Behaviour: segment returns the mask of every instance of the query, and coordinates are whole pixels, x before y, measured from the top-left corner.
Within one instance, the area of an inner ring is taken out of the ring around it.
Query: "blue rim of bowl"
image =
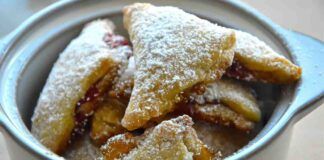
[[[16,29],[6,37],[7,42],[4,51],[4,55],[1,56],[0,61],[0,65],[6,56],[6,52],[16,40],[26,32],[28,32],[28,28],[31,27],[40,20],[47,15],[54,13],[61,8],[71,5],[79,2],[76,0],[71,0],[69,1],[59,1],[49,6],[38,12],[29,18],[25,21]],[[295,113],[296,112],[292,111],[284,114],[273,128],[256,142],[241,150],[235,154],[227,158],[229,159],[244,159],[256,153],[265,147],[283,131]],[[47,159],[62,159],[55,154],[36,144],[32,141],[23,136],[18,132],[16,127],[10,120],[5,118],[7,117],[4,112],[5,117],[1,117],[1,121],[0,121],[6,130],[15,141],[17,143],[34,155],[40,158]],[[260,13],[255,9],[251,7],[240,1],[231,0],[223,2],[226,3],[247,14],[255,19],[268,30],[277,38],[284,44],[286,44],[287,40],[283,35],[284,29],[272,21],[267,17]],[[294,61],[294,57],[293,53],[289,53],[293,56]],[[289,50],[289,47],[286,48]]]

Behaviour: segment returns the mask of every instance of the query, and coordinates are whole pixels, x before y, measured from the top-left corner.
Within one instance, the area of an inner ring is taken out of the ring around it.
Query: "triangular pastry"
[[[252,130],[254,127],[254,122],[247,119],[241,114],[236,112],[232,110],[228,107],[222,104],[209,104],[199,105],[197,104],[193,106],[193,118],[199,120],[205,121],[208,122],[215,124],[220,124],[226,126],[233,126],[237,129],[248,132]]]
[[[283,84],[287,84],[295,81],[299,79],[301,75],[301,68],[293,63],[289,60],[276,52],[263,42],[256,37],[248,33],[235,30],[236,38],[236,43],[234,49],[235,55],[233,65],[227,70],[226,75],[238,79],[249,81],[260,81],[270,83]]]
[[[255,122],[260,121],[261,117],[261,112],[256,99],[252,93],[251,89],[243,86],[236,82],[231,80],[222,79],[221,80],[206,84],[206,90],[202,95],[193,94],[192,96],[197,103],[201,105],[212,104],[216,102],[222,104],[239,114],[240,114],[248,120]]]
[[[108,20],[96,20],[86,25],[79,36],[70,43],[67,47],[60,55],[53,67],[38,100],[32,119],[32,133],[42,144],[56,153],[61,153],[66,147],[70,139],[72,134],[79,125],[87,122],[85,118],[93,113],[94,105],[92,102],[106,90],[112,83],[117,75],[120,68],[121,64],[126,62],[131,48],[113,33],[114,27],[112,23]],[[81,118],[82,122],[79,121]]]
[[[235,36],[234,32],[199,18],[180,9],[173,7],[158,7],[148,4],[137,3],[124,8],[124,24],[129,33],[133,46],[134,55],[136,64],[136,69],[134,81],[134,88],[124,117],[121,124],[130,131],[141,127],[151,119],[166,114],[174,109],[174,105],[179,99],[180,93],[198,83],[213,81],[221,78],[227,67],[231,65],[234,55],[231,49],[235,43]]]
[[[185,114],[189,115],[196,120],[201,120],[228,126],[229,125],[233,126],[238,129],[245,131],[249,131],[253,129],[254,123],[259,121],[261,116],[261,112],[257,103],[257,101],[253,94],[253,90],[250,88],[232,80],[222,79],[214,82],[196,85],[183,93],[183,101],[176,105],[175,113],[171,112],[171,115],[180,115]],[[131,57],[127,68],[115,84],[110,92],[113,98],[120,98],[124,100],[128,103],[133,87],[134,72],[136,72],[134,58]],[[168,117],[156,118],[154,124]]]
[[[155,127],[151,129],[147,129],[143,135],[135,137],[128,135],[130,134],[118,135],[108,140],[107,144],[102,147],[101,149],[106,160],[114,159],[133,160],[151,160],[155,159],[182,160],[189,159],[204,160],[208,160],[212,159],[212,154],[209,150],[199,139],[195,131],[192,127],[193,123],[190,117],[186,115],[184,115],[173,119],[164,121]]]

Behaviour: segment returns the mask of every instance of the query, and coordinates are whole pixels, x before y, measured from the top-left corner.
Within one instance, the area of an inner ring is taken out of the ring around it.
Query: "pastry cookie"
[[[206,160],[212,159],[212,154],[202,142],[198,138],[196,132],[192,127],[193,123],[190,117],[186,115],[169,120],[164,121],[152,129],[149,129],[144,133],[145,134],[135,138],[128,135],[119,135],[114,138],[108,140],[107,144],[102,147],[101,149],[106,156],[106,160],[111,159],[115,159],[119,158],[125,160],[131,159],[132,160],[140,160],[163,159],[168,159],[183,160],[187,159]],[[121,144],[119,143],[124,143],[125,145],[119,149],[120,153],[117,152],[118,149],[116,144]],[[116,157],[111,157],[111,152],[115,153]]]
[[[60,55],[53,67],[38,100],[32,119],[32,134],[45,146],[56,153],[61,153],[66,147],[73,131],[78,124],[78,119],[92,113],[93,105],[88,103],[100,95],[100,91],[104,91],[112,82],[117,75],[118,69],[127,59],[130,47],[115,39],[113,34],[114,26],[109,20],[97,20],[87,24],[78,37],[72,41]],[[78,113],[85,113],[84,115]],[[105,81],[100,81],[102,79]]]
[[[210,104],[200,105],[196,104],[194,107],[194,113],[193,118],[196,119],[216,124],[221,124],[227,126],[233,126],[238,129],[244,131],[248,132],[252,130],[254,127],[254,122],[251,121],[247,119],[241,114],[235,112],[228,107],[223,105],[224,104]]]
[[[250,34],[245,32],[239,31],[235,31],[236,37],[236,44],[234,48],[235,56],[233,64],[227,71],[226,74],[227,76],[248,81],[261,81],[269,83],[283,84],[287,84],[293,82],[297,80],[301,77],[301,68],[297,66],[287,59],[274,51],[266,44],[262,41]]]
[[[151,119],[157,117],[164,115],[172,111],[179,98],[179,94],[186,89],[200,82],[207,82],[220,79],[227,67],[231,66],[234,54],[231,50],[235,43],[235,33],[231,30],[221,27],[174,7],[156,7],[150,4],[137,3],[130,6],[125,7],[123,11],[124,15],[124,24],[129,33],[133,45],[136,68],[134,80],[134,88],[124,117],[122,121],[122,125],[129,130],[133,130],[142,127]]]
[[[223,80],[225,79],[213,82],[206,85],[206,90],[203,95],[198,95],[194,94],[192,95],[197,103],[201,105],[208,104],[219,103],[228,107],[232,110],[240,114],[248,120],[255,122],[258,122],[261,118],[261,112],[257,103],[256,99],[253,95],[251,89],[250,89],[239,84],[231,80]]]

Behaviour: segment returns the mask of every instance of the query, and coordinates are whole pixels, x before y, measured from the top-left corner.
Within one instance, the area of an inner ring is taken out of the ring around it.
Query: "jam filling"
[[[103,99],[102,97],[104,96],[106,91],[112,86],[108,85],[103,81],[107,81],[104,76],[104,78],[100,80],[91,86],[86,93],[84,97],[80,100],[78,102],[75,109],[75,127],[72,133],[72,137],[79,136],[77,135],[82,135],[87,127],[89,119],[93,114],[98,105]],[[126,40],[123,36],[112,34],[113,33],[109,33],[104,36],[104,40],[107,45],[113,48],[130,45],[130,44],[127,39]],[[130,57],[132,53],[127,53],[129,58]],[[108,74],[112,74],[114,73],[108,72]],[[114,76],[109,76],[107,77],[111,78]]]
[[[99,90],[96,86],[97,85],[92,85],[94,86],[91,86],[85,95],[84,98],[81,99],[77,104],[77,108],[81,106],[85,103],[90,102],[96,99],[100,95]]]
[[[88,123],[87,123],[89,118],[93,113],[96,108],[96,107],[100,100],[99,99],[100,96],[102,96],[102,93],[99,92],[99,90],[96,85],[92,85],[94,86],[91,86],[85,95],[77,104],[75,110],[75,126],[74,131],[72,135],[74,136],[81,135],[83,134]]]
[[[242,65],[236,60],[234,60],[231,66],[232,67],[229,67],[226,71],[225,75],[229,77],[241,80],[250,81],[254,81],[256,80],[252,72],[248,69]]]

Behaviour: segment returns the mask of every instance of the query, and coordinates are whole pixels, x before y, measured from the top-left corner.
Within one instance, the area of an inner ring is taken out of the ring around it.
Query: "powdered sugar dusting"
[[[205,104],[203,105],[195,105],[195,112],[200,118],[202,120],[209,122],[218,124],[219,123],[226,126],[233,126],[238,129],[248,132],[252,130],[254,126],[253,122],[246,119],[245,117],[240,114],[233,111],[229,108],[221,104]]]
[[[133,149],[136,147],[140,138],[141,137],[135,137],[130,133],[123,133],[125,134],[120,134],[108,139],[107,143],[100,148],[106,160],[116,159],[120,159],[122,157],[126,155]]]
[[[281,78],[288,79],[280,81],[293,81],[299,79],[301,74],[301,68],[295,65],[283,56],[279,54],[272,49],[266,44],[260,40],[256,37],[248,33],[236,30],[235,29],[236,38],[237,36],[236,43],[234,49],[235,55],[235,59],[250,70],[257,71],[270,72],[274,76],[281,76]]]
[[[144,139],[140,141],[138,147],[134,149],[128,154],[121,159],[127,160],[134,159],[175,159],[173,158],[180,159],[192,159],[194,155],[200,155],[202,147],[206,147],[202,143],[198,138],[195,131],[192,127],[193,123],[190,117],[186,115],[162,122],[151,131],[149,131]]]
[[[98,20],[87,24],[79,36],[70,43],[65,50],[61,53],[50,74],[39,98],[32,120],[32,132],[40,141],[42,143],[53,151],[56,152],[63,149],[69,138],[74,126],[74,109],[77,103],[85,94],[89,87],[106,74],[111,67],[116,67],[128,59],[127,58],[126,53],[120,53],[120,48],[112,48],[104,42],[103,37],[108,33],[112,33],[114,28],[113,24],[108,20]]]
[[[199,82],[215,80],[220,78],[226,68],[232,63],[233,53],[230,49],[234,45],[235,39],[235,35],[231,30],[223,28],[190,14],[186,13],[180,9],[173,7],[156,7],[149,4],[135,4],[124,8],[124,23],[129,32],[131,40],[134,46],[134,54],[136,63],[135,84],[133,92],[124,118],[122,122],[123,126],[131,130],[140,127],[153,117],[157,117],[171,111],[176,100],[177,94]]]
[[[192,95],[193,99],[198,103],[203,105],[207,102],[211,103],[217,101],[218,101],[224,104],[245,117],[253,121],[257,121],[260,119],[261,113],[258,105],[255,98],[254,97],[249,89],[244,87],[237,83],[234,83],[234,81],[226,80],[221,80],[211,83],[207,84],[205,93],[201,95],[193,94]]]
[[[236,30],[235,31],[237,38],[237,39],[234,50],[238,53],[237,54],[248,56],[250,58],[261,58],[259,57],[268,58],[272,58],[277,57],[284,58],[283,56],[279,54],[274,51],[266,44],[262,41],[260,40],[256,37],[248,33],[242,31]]]
[[[133,56],[131,56],[128,61],[128,63],[127,67],[121,75],[119,79],[120,81],[129,80],[127,79],[132,79],[136,70],[135,60]]]

